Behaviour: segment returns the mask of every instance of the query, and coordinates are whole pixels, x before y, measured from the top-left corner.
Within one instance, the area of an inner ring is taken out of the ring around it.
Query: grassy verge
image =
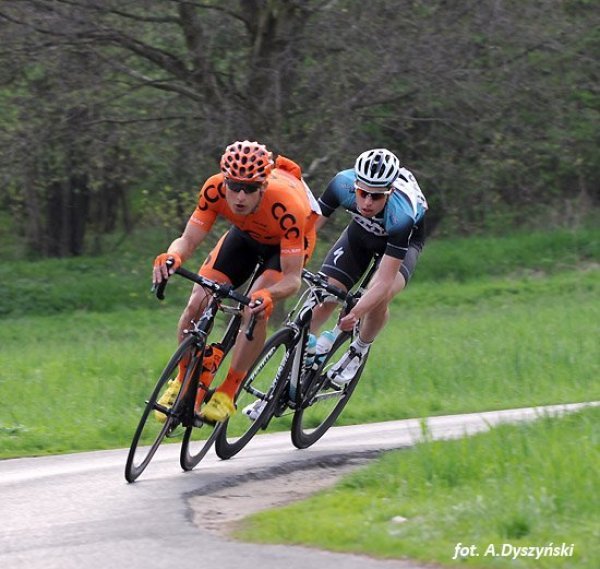
[[[171,236],[146,231],[134,234],[126,240],[115,242],[109,255],[58,260],[23,261],[3,258],[6,254],[0,247],[0,284],[0,318],[55,314],[81,310],[100,312],[107,312],[132,308],[154,308],[156,301],[148,294],[153,257],[170,243]],[[419,262],[412,288],[420,289],[424,284],[436,289],[438,282],[457,284],[447,296],[459,294],[462,284],[488,277],[504,278],[507,274],[520,279],[569,271],[600,263],[600,231],[591,229],[582,229],[576,232],[561,231],[520,235],[498,239],[487,238],[457,239],[442,241],[433,239],[429,241]],[[182,306],[190,287],[178,286],[170,288],[167,303]],[[310,266],[316,270],[330,244],[322,240],[318,245]],[[210,248],[209,243],[187,263],[190,268],[199,267]],[[429,300],[440,300],[434,296]]]
[[[162,323],[160,313],[140,310],[105,314],[76,312],[71,314],[36,318],[30,317],[5,322],[0,333],[0,397],[2,404],[0,419],[0,457],[119,447],[128,445],[151,385],[176,344],[172,324],[176,316],[173,311]]]
[[[598,232],[584,229],[575,233],[563,232],[496,239],[432,241],[425,250],[413,284],[393,302],[390,323],[375,344],[371,361],[357,390],[339,422],[344,424],[517,406],[578,401],[600,398],[598,349],[595,342],[600,314],[597,297],[600,286]],[[29,262],[18,261],[0,264],[0,402],[0,457],[127,446],[139,416],[141,405],[175,344],[176,322],[191,287],[182,281],[170,285],[167,302],[159,303],[149,294],[149,270],[152,255],[144,257],[139,244],[120,250],[111,256]],[[286,419],[272,422],[274,429],[287,429]],[[155,234],[150,240],[154,245],[161,240]]]
[[[411,288],[396,301],[389,326],[375,345],[372,359],[353,398],[337,423],[345,424],[508,407],[600,399],[599,368],[596,340],[599,307],[597,301],[599,272],[562,273],[527,283],[486,279],[463,284],[445,283]],[[4,320],[0,330],[0,451],[1,457],[128,446],[144,402],[160,370],[175,346],[175,329],[180,307],[156,303],[153,309],[125,310],[105,313],[83,312]],[[286,429],[290,424],[284,419],[271,422],[275,429]]]
[[[500,426],[487,433],[460,440],[440,442],[426,441],[407,451],[389,453],[374,464],[344,479],[335,489],[322,492],[310,499],[278,510],[261,513],[247,519],[237,533],[239,537],[253,541],[302,544],[335,550],[398,558],[405,557],[451,565],[464,565],[478,567],[595,568],[600,557],[600,541],[598,537],[598,507],[600,496],[595,474],[600,463],[600,409],[590,409],[559,419],[549,417],[524,426]],[[554,555],[542,555],[539,559],[518,555],[516,547],[550,547]],[[562,547],[567,556],[559,557],[554,547]]]

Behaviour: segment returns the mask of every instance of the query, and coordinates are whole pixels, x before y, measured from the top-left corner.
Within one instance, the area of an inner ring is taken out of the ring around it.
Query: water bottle
[[[330,351],[339,333],[339,329],[335,328],[337,329],[331,330],[326,330],[320,335],[316,344],[316,359],[322,359]]]
[[[315,335],[311,333],[309,333],[308,337],[305,351],[304,364],[306,368],[310,368],[313,365],[315,358],[317,343],[317,339]]]

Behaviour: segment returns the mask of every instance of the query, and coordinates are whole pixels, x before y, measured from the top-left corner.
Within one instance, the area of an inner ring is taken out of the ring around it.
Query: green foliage
[[[114,9],[116,2],[68,5],[47,0],[3,0],[3,48],[0,52],[1,145],[5,149],[0,165],[4,191],[0,203],[13,216],[15,233],[32,255],[78,255],[90,250],[95,239],[121,226],[125,232],[140,224],[181,226],[189,214],[186,208],[202,181],[217,170],[222,147],[236,138],[257,138],[308,167],[317,164],[307,178],[317,195],[338,169],[350,167],[359,151],[383,145],[397,152],[404,164],[415,172],[431,205],[429,219],[442,235],[506,234],[517,228],[578,227],[597,209],[600,151],[596,56],[600,43],[594,3],[585,1],[555,2],[474,3],[467,8],[440,0],[411,3],[410,10],[400,10],[388,1],[323,3],[318,0],[251,3],[232,1],[223,10],[210,3],[151,3],[129,0],[127,13]],[[349,28],[356,49],[346,49]]]
[[[240,537],[254,541],[300,544],[373,555],[380,557],[409,558],[426,562],[483,567],[568,567],[594,568],[600,553],[596,532],[600,496],[594,475],[600,460],[600,410],[596,408],[563,417],[543,416],[534,423],[518,426],[498,426],[484,434],[448,442],[423,441],[412,450],[388,453],[375,463],[345,478],[335,489],[323,492],[308,500],[281,509],[252,516],[237,533]],[[505,543],[518,547],[559,545],[573,546],[573,555],[568,557],[513,558],[499,556]],[[458,543],[476,547],[477,556],[455,557]],[[490,544],[494,545],[499,557],[491,556]]]
[[[582,229],[575,231],[568,230],[547,232],[514,233],[501,239],[485,236],[474,238],[431,240],[426,244],[414,278],[415,282],[427,281],[450,280],[461,282],[476,279],[481,275],[510,276],[517,274],[534,276],[543,273],[552,273],[597,264],[600,259],[600,232],[596,229]]]
[[[568,265],[568,269],[549,273],[527,273],[528,264],[538,266],[541,236],[521,237],[522,249],[532,253],[519,258],[510,277],[484,276],[444,281],[423,269],[421,278],[395,299],[389,323],[373,347],[373,356],[359,385],[338,423],[347,424],[516,406],[600,399],[597,378],[600,374],[596,343],[597,338],[599,271]],[[149,292],[151,258],[147,248],[160,250],[161,235],[145,235],[143,239],[108,257],[2,264],[3,302],[4,317],[0,329],[0,444],[5,456],[123,446],[128,443],[140,413],[141,406],[176,343],[176,323],[191,288],[178,278],[169,285],[166,302],[158,303]],[[494,267],[512,246],[509,239],[489,242],[487,267]],[[454,263],[468,265],[478,239],[462,242]],[[560,245],[546,254],[556,259],[565,259],[564,249]],[[290,423],[273,421],[272,428],[287,429]],[[445,249],[446,243],[431,241],[432,249]],[[559,235],[547,241],[561,243]],[[392,393],[396,396],[382,398],[381,393]],[[22,290],[10,287],[17,282]]]
[[[0,299],[0,317],[34,314],[42,315],[74,310],[111,311],[134,306],[151,307],[155,301],[149,292],[152,262],[156,254],[163,251],[177,234],[177,228],[166,226],[161,230],[135,232],[130,235],[114,235],[106,237],[98,247],[113,252],[108,256],[82,257],[62,261],[46,260],[31,262],[16,260],[4,248],[0,254],[6,260],[0,266],[0,280],[3,284]],[[453,298],[473,297],[474,291],[465,292],[460,283],[476,281],[483,275],[502,277],[525,277],[533,283],[545,274],[597,266],[600,256],[598,230],[582,229],[578,231],[561,231],[515,235],[503,238],[430,239],[421,256],[413,281],[408,290],[430,303],[439,302],[437,281],[454,281],[457,286],[448,285]],[[190,290],[186,283],[178,282],[168,289],[167,304],[181,304]],[[213,235],[188,263],[189,267],[200,266],[223,226],[219,225]],[[317,270],[330,242],[322,237],[310,265]],[[511,284],[499,282],[481,292],[488,297],[511,288]],[[526,287],[522,282],[518,287],[524,291]],[[2,241],[2,229],[0,229],[0,245]]]

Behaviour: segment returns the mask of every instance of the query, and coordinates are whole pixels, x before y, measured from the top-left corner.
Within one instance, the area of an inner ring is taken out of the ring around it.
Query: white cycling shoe
[[[327,373],[328,379],[337,387],[342,388],[346,386],[355,376],[368,352],[368,349],[363,355],[359,352],[351,345],[347,352],[341,357],[339,361],[330,368]]]
[[[261,414],[267,405],[267,401],[262,400],[258,398],[257,400],[243,408],[242,413],[248,417],[250,421],[254,422]]]

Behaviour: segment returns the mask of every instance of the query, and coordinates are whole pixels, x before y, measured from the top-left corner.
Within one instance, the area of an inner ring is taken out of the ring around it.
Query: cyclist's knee
[[[187,326],[191,320],[197,317],[201,310],[204,308],[208,294],[202,287],[194,287],[194,288],[190,296],[186,307],[181,317],[180,322],[182,326]]]

